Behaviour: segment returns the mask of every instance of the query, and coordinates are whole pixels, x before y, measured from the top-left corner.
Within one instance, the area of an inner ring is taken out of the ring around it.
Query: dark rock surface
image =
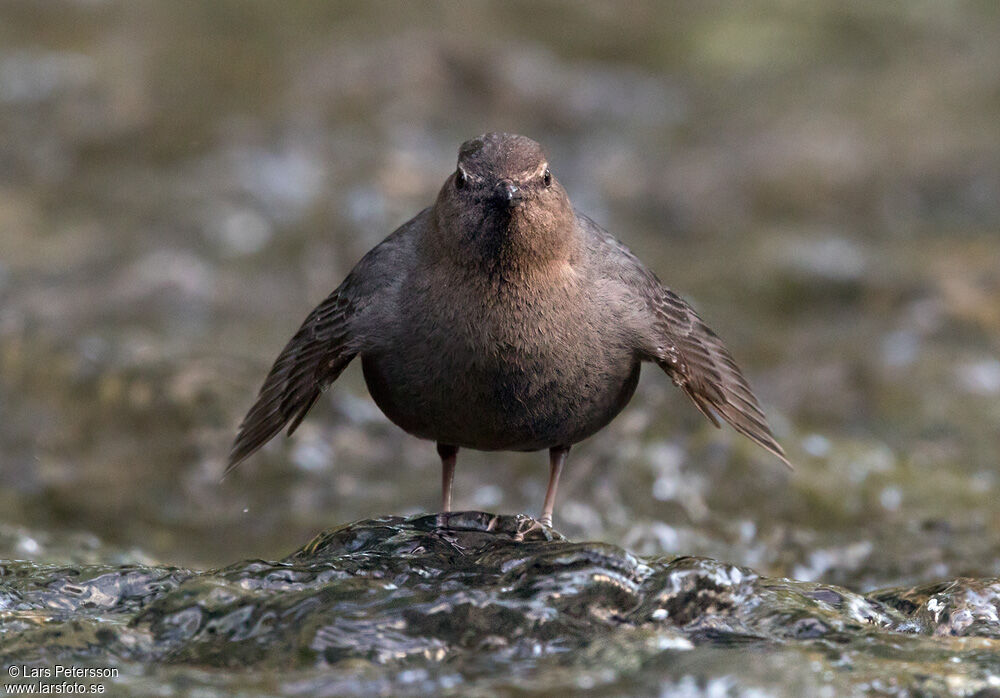
[[[467,513],[371,519],[331,529],[280,562],[253,560],[206,572],[141,565],[68,567],[9,562],[0,567],[0,656],[5,666],[91,665],[120,667],[117,687],[139,693],[152,681],[205,691],[332,695],[580,691],[599,687],[614,694],[669,689],[692,695],[802,695],[805,690],[834,695],[968,695],[995,687],[1000,669],[1000,579],[958,579],[907,589],[885,589],[861,595],[835,586],[764,577],[747,568],[690,556],[642,559],[610,544],[572,542],[528,517]]]

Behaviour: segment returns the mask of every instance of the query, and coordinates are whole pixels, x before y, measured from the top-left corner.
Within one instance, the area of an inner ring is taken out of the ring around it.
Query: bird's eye
[[[467,176],[463,170],[460,168],[456,170],[455,181],[455,187],[458,189],[464,189],[467,185],[468,181]]]
[[[550,171],[547,167],[543,173],[543,182],[546,187],[550,187],[552,183],[552,176]]]

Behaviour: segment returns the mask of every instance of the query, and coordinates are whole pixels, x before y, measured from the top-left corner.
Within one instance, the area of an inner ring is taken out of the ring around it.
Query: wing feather
[[[787,466],[791,466],[781,446],[774,437],[761,408],[747,381],[720,338],[702,320],[692,308],[677,295],[658,284],[649,297],[657,319],[656,328],[660,342],[655,360],[693,401],[696,407],[718,427],[719,423],[711,413],[718,414],[738,432],[746,436],[782,460]]]
[[[339,287],[311,312],[275,361],[260,390],[256,401],[242,421],[230,452],[227,469],[228,473],[286,427],[288,435],[292,434],[327,387],[336,379],[365,343],[368,331],[362,317],[369,305],[391,291],[405,274],[405,262],[411,259],[415,233],[425,224],[429,209],[425,209],[390,235],[362,258]]]
[[[350,343],[349,321],[356,309],[356,303],[350,299],[349,286],[347,280],[311,313],[275,361],[259,392],[257,400],[242,422],[230,452],[226,474],[255,452],[288,425],[288,435],[292,434],[326,387],[335,380],[355,355]]]
[[[607,276],[620,278],[630,294],[637,294],[646,310],[642,312],[642,350],[646,357],[656,362],[689,397],[700,412],[716,426],[720,427],[719,417],[741,433],[776,456],[789,467],[791,466],[781,446],[774,437],[761,408],[748,382],[718,335],[708,327],[689,304],[668,288],[623,244],[586,217],[578,213],[584,232],[589,235],[594,252],[605,266]],[[653,315],[653,332],[648,332],[648,311]]]

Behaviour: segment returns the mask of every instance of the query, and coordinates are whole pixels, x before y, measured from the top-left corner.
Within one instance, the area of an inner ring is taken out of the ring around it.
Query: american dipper
[[[551,524],[558,479],[570,447],[604,427],[625,407],[635,391],[642,361],[656,362],[718,428],[719,417],[788,464],[749,385],[723,343],[686,302],[666,287],[620,242],[572,206],[565,190],[553,175],[541,146],[527,137],[490,132],[461,144],[456,171],[448,177],[434,202],[365,255],[336,290],[311,312],[275,361],[251,410],[242,422],[229,457],[228,472],[286,427],[290,436],[319,397],[357,355],[371,396],[390,420],[412,435],[435,441],[442,461],[442,509],[451,510],[451,488],[458,449],[535,451],[549,448],[550,476],[541,521]]]

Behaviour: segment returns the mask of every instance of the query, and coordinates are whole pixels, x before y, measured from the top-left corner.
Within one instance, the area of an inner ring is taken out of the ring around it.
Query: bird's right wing
[[[351,296],[348,280],[312,311],[275,361],[260,390],[256,401],[243,420],[229,455],[227,473],[256,451],[288,425],[288,435],[292,433],[327,386],[336,379],[356,353],[351,349],[349,320],[356,311],[357,303]]]
[[[401,273],[401,253],[411,242],[412,232],[422,214],[402,227],[365,255],[340,286],[312,311],[275,361],[260,390],[256,401],[241,423],[229,455],[227,474],[287,426],[288,436],[294,431],[325,389],[336,379],[362,346],[364,337],[359,335],[357,319],[374,298],[391,286]]]

